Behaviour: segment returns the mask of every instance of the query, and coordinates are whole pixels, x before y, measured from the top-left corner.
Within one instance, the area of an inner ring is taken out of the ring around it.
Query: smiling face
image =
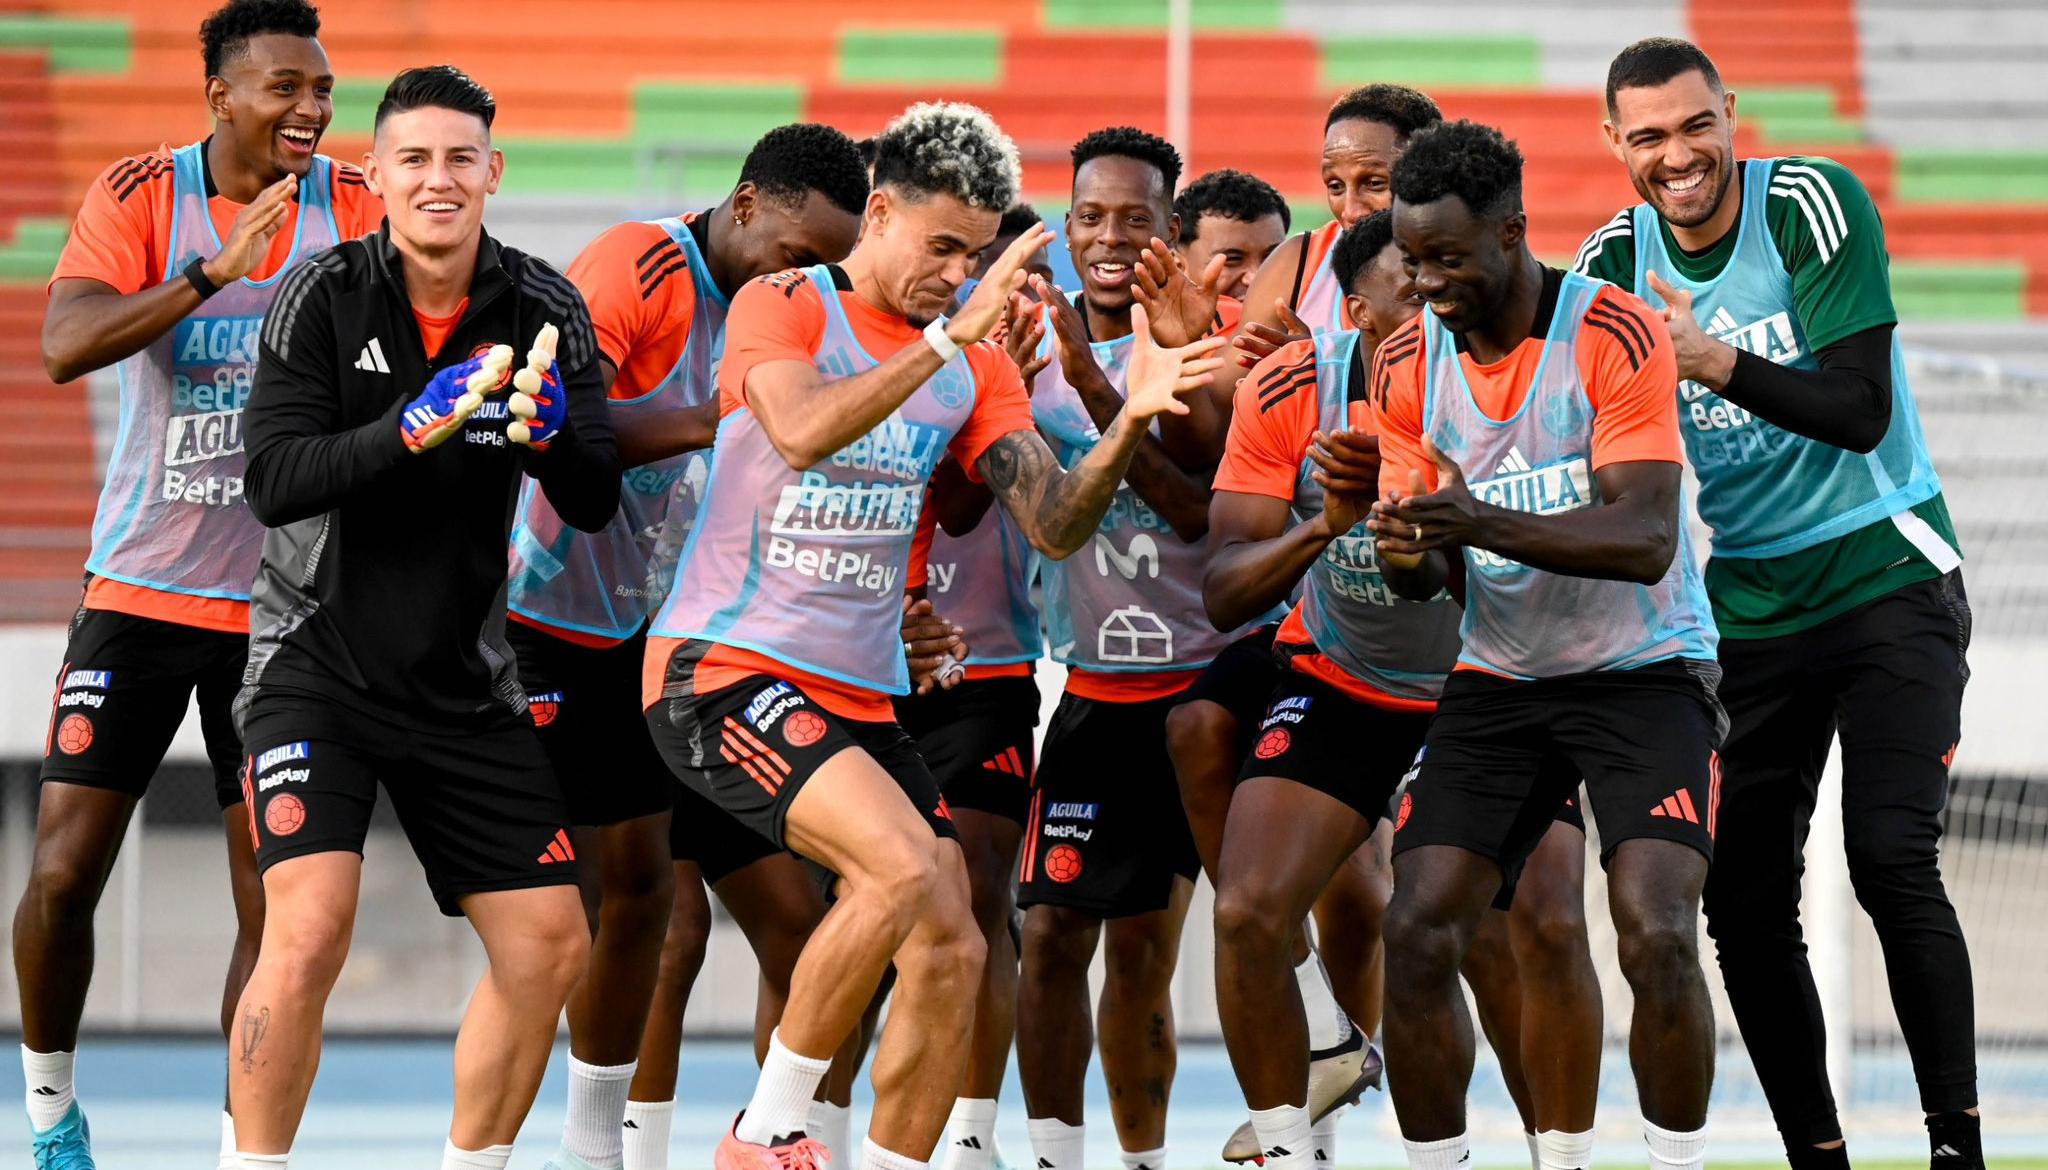
[[[1138,255],[1156,235],[1171,247],[1180,235],[1165,176],[1155,167],[1138,159],[1106,154],[1083,163],[1074,174],[1073,203],[1066,220],[1068,245],[1090,309],[1113,315],[1127,312],[1134,301],[1133,290]]]
[[[268,184],[288,174],[304,177],[309,171],[318,144],[332,118],[332,92],[334,80],[325,52],[317,40],[285,33],[271,33],[248,37],[243,50],[222,63],[220,74],[207,80],[207,100],[222,133],[230,136],[243,163]]]
[[[880,301],[875,307],[896,313],[920,329],[943,315],[960,287],[978,270],[985,250],[991,245],[1001,221],[1000,211],[976,207],[950,194],[934,194],[915,202],[891,184],[871,193],[858,250],[869,261],[863,266]]]
[[[1628,168],[1635,191],[1675,228],[1694,228],[1707,224],[1722,208],[1737,170],[1733,139],[1735,128],[1735,95],[1708,83],[1701,71],[1689,70],[1660,85],[1622,88],[1616,92],[1611,118],[1603,128],[1612,151]]]
[[[1321,163],[1321,174],[1331,212],[1345,228],[1392,205],[1391,173],[1405,146],[1395,129],[1383,123],[1354,118],[1338,121],[1327,129]]]
[[[1449,195],[1425,204],[1394,203],[1394,238],[1404,271],[1423,305],[1454,333],[1464,334],[1491,321],[1507,297],[1526,230],[1526,215],[1520,211],[1490,215],[1474,214],[1459,196]]]
[[[438,254],[469,245],[480,233],[486,196],[497,191],[503,167],[503,155],[491,147],[489,129],[477,115],[437,106],[425,106],[388,115],[376,131],[373,152],[365,158],[365,176],[369,189],[383,199],[394,235],[424,254]]]
[[[1238,220],[1211,211],[1201,215],[1197,236],[1183,248],[1183,256],[1191,273],[1203,273],[1214,256],[1224,255],[1225,263],[1218,287],[1221,294],[1242,299],[1260,264],[1286,237],[1286,228],[1278,214],[1269,214],[1253,221]]]

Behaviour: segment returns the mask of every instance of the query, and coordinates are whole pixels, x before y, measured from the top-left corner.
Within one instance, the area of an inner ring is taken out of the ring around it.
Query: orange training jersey
[[[727,323],[725,355],[718,379],[721,420],[746,407],[746,377],[756,365],[793,360],[813,365],[827,338],[828,319],[823,296],[833,294],[857,344],[875,361],[884,361],[906,346],[927,344],[917,326],[873,307],[852,291],[840,270],[830,269],[842,287],[824,290],[805,271],[793,270],[749,282],[735,298]],[[976,386],[975,403],[964,425],[952,436],[946,451],[978,482],[977,460],[1004,435],[1033,428],[1030,402],[1017,369],[1000,347],[983,341],[964,350]],[[799,669],[764,654],[720,643],[709,646],[695,669],[694,688],[701,694],[735,684],[751,674],[768,674],[797,684],[829,710],[846,718],[863,721],[892,721],[894,712],[887,693]],[[667,666],[683,638],[650,637],[643,697],[648,706],[659,699]]]
[[[77,278],[99,281],[125,296],[159,285],[170,261],[175,205],[173,150],[166,145],[154,152],[124,158],[107,167],[88,189],[49,282]],[[95,575],[87,582],[83,606],[222,632],[247,633],[249,608],[245,601],[155,589]],[[329,195],[337,232],[344,241],[376,231],[383,217],[382,201],[368,191],[360,169],[335,161]],[[273,277],[294,251],[299,225],[299,203],[295,198],[270,244],[264,263],[248,277],[259,282]],[[204,177],[213,232],[223,241],[231,234],[235,218],[246,207],[215,193],[210,172]]]
[[[566,273],[588,302],[601,353],[618,371],[609,397],[621,400],[637,399],[655,390],[675,368],[690,337],[697,298],[691,269],[676,241],[656,222],[629,221],[605,230],[572,261]],[[694,229],[701,212],[682,217]]]

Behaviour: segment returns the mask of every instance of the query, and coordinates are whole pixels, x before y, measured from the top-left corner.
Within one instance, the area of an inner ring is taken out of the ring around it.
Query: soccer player
[[[1166,444],[1147,435],[1086,554],[1043,566],[1043,597],[1053,656],[1070,667],[1065,692],[1048,728],[1034,781],[1018,900],[1026,908],[1017,1049],[1034,1150],[1047,1170],[1080,1170],[1083,1140],[1082,1091],[1091,1045],[1088,967],[1106,935],[1105,982],[1097,1013],[1103,1068],[1125,1165],[1156,1170],[1163,1164],[1166,1106],[1174,1069],[1170,988],[1182,925],[1199,863],[1163,744],[1166,715],[1189,682],[1236,637],[1212,628],[1200,608],[1200,568],[1209,554],[1207,474],[1191,474],[1173,461]],[[1035,378],[1032,405],[1039,426],[1069,466],[1094,457],[1129,394],[1129,365],[1152,339],[1179,341],[1215,329],[1212,303],[1185,320],[1178,303],[1146,318],[1134,293],[1143,256],[1156,239],[1159,260],[1178,237],[1170,199],[1182,162],[1170,143],[1137,129],[1118,127],[1090,133],[1073,147],[1074,181],[1066,238],[1084,287],[1071,302],[1048,284],[1039,287],[1049,321],[1043,349],[1051,361]]]
[[[1214,255],[1226,258],[1217,286],[1219,293],[1241,300],[1248,291],[1253,276],[1265,259],[1285,240],[1291,221],[1291,209],[1275,188],[1256,176],[1227,168],[1205,173],[1184,187],[1174,201],[1174,212],[1180,224],[1179,251],[1190,273],[1204,273]]]
[[[752,865],[777,851],[707,802],[679,788],[655,749],[636,705],[648,617],[658,608],[674,566],[659,563],[656,543],[678,548],[699,505],[716,418],[715,375],[729,298],[750,279],[786,268],[843,259],[852,246],[869,183],[852,140],[831,127],[806,123],[773,129],[750,149],[733,192],[702,213],[613,226],[584,249],[567,271],[589,306],[625,473],[619,512],[602,533],[585,537],[555,514],[536,480],[526,483],[513,533],[508,632],[540,738],[563,785],[595,935],[589,972],[569,1001],[569,1105],[555,1170],[620,1167],[622,1128],[677,880],[730,882],[729,893],[757,907],[803,902],[812,883],[796,865]],[[770,950],[798,947],[811,922],[753,915],[749,925],[799,928],[796,938]],[[671,1047],[680,1037],[663,1027],[648,1042]],[[803,888],[764,891],[758,884],[778,878]],[[631,1097],[650,1108],[671,1098],[672,1082],[660,1097]],[[671,1052],[652,1054],[655,1064],[674,1064]],[[662,1090],[658,1075],[643,1091]]]
[[[1585,242],[1577,266],[1661,305],[1678,359],[1681,430],[1700,484],[1699,511],[1714,533],[1705,579],[1717,623],[1731,731],[1720,757],[1724,783],[1718,852],[1704,904],[1732,1007],[1795,1168],[1849,1165],[1825,1064],[1824,1024],[1798,921],[1803,849],[1830,740],[1841,738],[1844,836],[1850,878],[1883,948],[1890,990],[1918,1082],[1936,1168],[1981,1167],[1970,958],[1937,864],[1950,761],[1957,741],[1971,622],[1953,527],[1899,356],[1883,226],[1866,187],[1843,165],[1823,157],[1736,158],[1734,101],[1707,55],[1685,40],[1652,38],[1626,48],[1609,67],[1606,136],[1644,202],[1619,214]]]
[[[899,982],[873,1070],[877,1102],[861,1162],[872,1170],[922,1167],[939,1137],[961,1076],[984,946],[972,915],[963,859],[938,785],[892,715],[888,697],[909,689],[899,631],[907,561],[928,479],[947,453],[990,489],[1040,554],[1065,557],[1088,541],[1149,422],[1215,369],[1214,340],[1178,349],[1137,346],[1129,403],[1091,455],[1064,472],[1037,434],[1015,365],[986,337],[1023,281],[1022,264],[1052,238],[1042,226],[1020,235],[951,320],[940,317],[1015,199],[1019,171],[1015,147],[983,112],[960,104],[913,105],[881,134],[861,240],[844,264],[789,271],[750,283],[734,298],[721,374],[718,455],[674,588],[652,626],[644,698],[655,741],[679,776],[757,832],[839,874],[838,898],[804,950],[752,1099],[714,1155],[719,1170],[786,1170],[816,1163],[818,1144],[804,1133],[809,1105],[830,1058],[852,1031],[893,959]]]
[[[385,230],[322,254],[289,276],[265,325],[249,415],[248,499],[267,533],[252,606],[250,662],[236,709],[248,753],[242,778],[269,908],[261,953],[244,991],[230,1045],[231,1100],[242,1166],[284,1166],[317,1068],[323,1007],[348,951],[375,788],[382,781],[444,914],[468,917],[490,959],[456,1039],[455,1106],[443,1167],[502,1169],[546,1066],[562,1005],[584,968],[589,942],[561,791],[534,730],[505,635],[506,548],[522,472],[538,480],[556,514],[583,531],[602,531],[618,507],[620,477],[591,324],[573,284],[543,263],[490,238],[481,221],[504,164],[490,143],[492,95],[456,68],[438,66],[401,72],[379,102],[365,178],[389,208]],[[515,346],[525,355],[507,393]]]
[[[220,1009],[226,1032],[261,938],[263,906],[239,780],[241,750],[230,710],[247,655],[248,601],[263,529],[245,508],[242,414],[256,359],[255,335],[285,272],[324,248],[376,229],[384,211],[357,169],[314,153],[332,116],[332,75],[312,6],[287,0],[233,0],[201,25],[206,97],[214,131],[203,141],[119,160],[92,183],[51,279],[42,343],[46,369],[60,383],[112,365],[121,373],[121,423],[95,522],[83,600],[69,632],[43,764],[34,861],[13,925],[13,956],[20,997],[27,1105],[38,1166],[91,1167],[89,1141],[73,1085],[74,1050],[93,966],[95,909],[133,812],[196,692],[224,825],[237,930]],[[223,1112],[224,1149],[231,1156],[231,1130]]]
[[[1274,644],[1288,665],[1256,728],[1232,802],[1217,874],[1217,989],[1225,1033],[1241,1083],[1254,1106],[1256,1148],[1267,1163],[1316,1164],[1331,1158],[1331,1135],[1311,1132],[1317,1051],[1334,1047],[1336,1037],[1313,1035],[1318,1017],[1275,1007],[1329,996],[1328,984],[1306,977],[1301,963],[1314,964],[1297,929],[1309,906],[1371,835],[1371,848],[1385,850],[1382,834],[1372,831],[1419,748],[1430,710],[1457,655],[1459,610],[1447,594],[1412,604],[1390,590],[1379,573],[1363,514],[1377,494],[1378,458],[1364,409],[1371,356],[1418,308],[1393,243],[1391,213],[1383,210],[1345,230],[1333,251],[1333,267],[1358,330],[1337,330],[1286,347],[1261,361],[1241,387],[1211,515],[1221,545],[1205,576],[1205,600],[1218,626],[1283,600],[1307,581]],[[1514,915],[1489,915],[1463,967],[1527,1130],[1589,1128],[1597,1086],[1600,993],[1587,949],[1582,907],[1583,824],[1568,803],[1521,886],[1495,901]],[[1341,937],[1378,945],[1384,900],[1362,921],[1343,923]],[[1518,980],[1518,952],[1533,970]],[[1325,485],[1349,482],[1351,499]]]
[[[1475,928],[1584,776],[1599,823],[1621,969],[1635,996],[1630,1049],[1653,1167],[1700,1167],[1714,1052],[1714,1023],[1696,951],[1698,901],[1712,851],[1715,803],[1712,755],[1722,718],[1713,696],[1715,635],[1683,525],[1672,347],[1649,308],[1626,291],[1542,266],[1527,249],[1519,151],[1494,129],[1463,121],[1418,132],[1393,172],[1395,241],[1426,310],[1380,347],[1372,389],[1385,495],[1369,522],[1386,582],[1411,599],[1434,596],[1460,554],[1466,575],[1462,646],[1396,818],[1394,894],[1385,923],[1389,1076],[1411,1167],[1447,1170],[1467,1162],[1464,1104],[1474,1048],[1457,972]],[[1542,1167],[1589,1165],[1591,1130],[1538,1134]]]

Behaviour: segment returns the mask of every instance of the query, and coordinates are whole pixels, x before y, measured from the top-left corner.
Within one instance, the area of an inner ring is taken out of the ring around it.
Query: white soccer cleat
[[[1364,1090],[1380,1088],[1384,1067],[1381,1055],[1359,1029],[1354,1028],[1346,1039],[1330,1049],[1310,1055],[1308,1107],[1312,1123],[1320,1120],[1343,1106],[1357,1104]],[[1263,1153],[1251,1123],[1248,1119],[1231,1136],[1220,1155],[1226,1162],[1264,1164]]]

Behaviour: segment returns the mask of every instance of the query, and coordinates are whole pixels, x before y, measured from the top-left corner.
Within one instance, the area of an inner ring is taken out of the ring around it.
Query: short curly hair
[[[1496,128],[1462,119],[1417,132],[1392,171],[1392,190],[1397,201],[1413,205],[1431,203],[1448,196],[1458,196],[1475,217],[1518,211],[1521,207],[1523,157],[1517,147]]]
[[[227,64],[245,53],[249,38],[270,34],[281,34],[316,39],[322,26],[318,9],[303,0],[230,0],[205,19],[199,31],[206,77],[218,76]]]
[[[1435,101],[1421,91],[1405,86],[1387,83],[1374,83],[1348,91],[1333,102],[1326,117],[1325,130],[1341,121],[1358,119],[1385,125],[1392,129],[1404,140],[1421,130],[1441,123],[1444,117]]]
[[[1291,227],[1291,210],[1287,202],[1273,186],[1257,176],[1231,169],[1219,169],[1202,175],[1187,185],[1175,200],[1173,208],[1180,221],[1180,241],[1184,246],[1198,239],[1200,219],[1206,212],[1240,222],[1252,223],[1271,215],[1279,216],[1284,231]]]
[[[862,162],[857,144],[849,136],[834,127],[815,123],[796,123],[771,129],[754,144],[741,166],[739,182],[752,182],[761,193],[791,206],[802,203],[809,191],[816,190],[841,210],[855,214],[863,212],[870,188],[866,165]]]
[[[1164,179],[1164,189],[1170,196],[1177,185],[1183,166],[1180,154],[1172,144],[1157,135],[1129,126],[1116,126],[1093,131],[1076,142],[1070,151],[1073,169],[1077,175],[1083,165],[1098,158],[1107,157],[1129,158],[1151,166],[1160,172]]]
[[[1001,212],[1016,202],[1021,182],[1021,166],[1016,146],[985,111],[964,102],[916,103],[891,122],[875,139],[874,186],[893,187],[917,202],[938,194],[952,195],[971,206]]]
[[[1356,282],[1371,266],[1374,261],[1393,241],[1392,213],[1389,209],[1372,213],[1343,231],[1331,252],[1332,271],[1340,289],[1347,293],[1357,291]]]

